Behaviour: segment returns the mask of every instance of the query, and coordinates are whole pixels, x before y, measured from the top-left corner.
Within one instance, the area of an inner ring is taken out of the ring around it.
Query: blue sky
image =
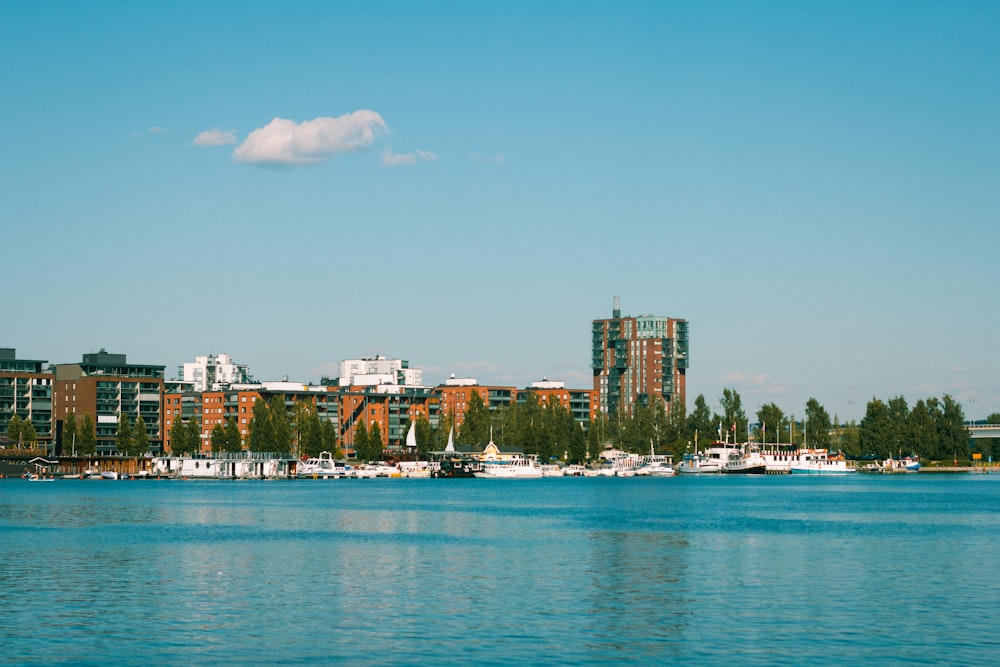
[[[715,407],[725,387],[737,388],[749,413],[769,401],[798,416],[811,396],[843,420],[861,417],[870,398],[952,396],[976,419],[1000,410],[1000,308],[996,298],[1000,244],[1000,42],[995,37],[1000,4],[984,2],[372,2],[0,2],[0,217],[7,317],[0,345],[17,348],[19,357],[70,363],[101,347],[173,369],[198,355],[228,353],[262,379],[318,380],[342,359],[379,354],[408,359],[433,384],[453,373],[520,387],[544,376],[590,387],[590,322],[610,315],[615,294],[624,313],[680,316],[690,321],[689,403],[700,393]]]

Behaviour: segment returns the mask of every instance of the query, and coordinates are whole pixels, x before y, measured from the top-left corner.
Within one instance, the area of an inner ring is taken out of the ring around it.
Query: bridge
[[[986,438],[1000,438],[1000,424],[982,424],[976,423],[968,427],[971,439]]]

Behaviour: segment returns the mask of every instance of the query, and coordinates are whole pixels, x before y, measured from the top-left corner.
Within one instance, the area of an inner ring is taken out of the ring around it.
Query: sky
[[[1000,251],[1000,2],[534,2],[63,2],[0,0],[0,241],[6,314],[0,347],[15,347],[18,357],[68,364],[102,348],[138,363],[166,365],[168,378],[195,356],[228,353],[260,380],[335,378],[339,360],[377,355],[407,359],[433,385],[453,374],[489,384],[525,386],[544,377],[577,389],[592,386],[590,322],[610,316],[617,295],[623,314],[680,317],[690,322],[689,408],[700,393],[718,411],[724,387],[737,390],[749,415],[768,402],[798,417],[812,397],[842,422],[862,418],[869,400],[953,396],[972,419],[1000,412],[1000,303],[997,299]]]

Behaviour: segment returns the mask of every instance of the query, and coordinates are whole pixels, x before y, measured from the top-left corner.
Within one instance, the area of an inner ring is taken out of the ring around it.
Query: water
[[[361,480],[268,482],[118,481],[0,482],[0,662],[23,664],[546,664],[993,664],[999,654],[1000,590],[994,576],[1000,553],[1000,476],[895,476],[629,479],[581,478],[530,480]]]

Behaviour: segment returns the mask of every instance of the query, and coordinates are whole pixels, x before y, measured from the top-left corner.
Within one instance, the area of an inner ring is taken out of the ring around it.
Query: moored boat
[[[765,474],[767,471],[767,463],[759,451],[752,449],[741,449],[730,453],[728,458],[721,471],[727,474]]]
[[[853,468],[848,467],[846,460],[841,456],[835,456],[831,457],[826,449],[806,449],[797,451],[789,462],[788,469],[791,474],[836,475],[843,475],[855,472]]]

